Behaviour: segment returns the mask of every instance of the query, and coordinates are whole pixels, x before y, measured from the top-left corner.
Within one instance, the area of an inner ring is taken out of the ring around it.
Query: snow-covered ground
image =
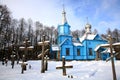
[[[73,66],[73,68],[69,69],[67,69],[67,76],[63,76],[62,74],[62,70],[61,69],[57,69],[56,71],[56,66],[59,65],[63,64],[62,63],[61,61],[48,61],[48,71],[44,72],[46,73],[41,73],[41,61],[40,60],[36,61],[28,61],[28,65],[33,65],[32,66],[29,70],[27,65],[27,71],[24,71],[24,74],[21,74],[21,67],[18,63],[18,65],[15,63],[14,69],[12,69],[10,63],[11,63],[9,60],[7,68],[5,65],[3,67],[1,60],[0,63],[0,80],[113,80],[112,75],[111,62],[109,61],[110,62],[100,61],[75,61],[65,62],[68,64],[72,64]],[[115,66],[116,70],[117,80],[120,80],[120,61],[115,61]],[[68,78],[68,75],[72,75],[74,77],[72,78]]]

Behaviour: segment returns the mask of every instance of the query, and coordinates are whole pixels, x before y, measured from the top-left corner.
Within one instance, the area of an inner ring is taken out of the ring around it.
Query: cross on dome
[[[67,21],[66,18],[66,14],[64,5],[63,3],[63,7],[62,16],[62,22],[63,26]]]
[[[85,26],[86,33],[89,34],[87,33],[91,34],[91,26],[88,21],[88,16],[87,18],[87,24]]]

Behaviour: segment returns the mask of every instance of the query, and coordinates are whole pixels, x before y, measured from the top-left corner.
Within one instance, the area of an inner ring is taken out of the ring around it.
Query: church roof
[[[80,42],[84,41],[85,39],[90,40],[94,40],[94,38],[98,35],[96,34],[87,34],[86,36],[86,34],[80,38]]]

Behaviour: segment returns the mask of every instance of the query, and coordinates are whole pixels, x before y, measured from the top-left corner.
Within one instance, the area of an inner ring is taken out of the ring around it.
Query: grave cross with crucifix
[[[28,57],[26,57],[28,50],[32,50],[33,48],[33,46],[29,46],[30,42],[27,38],[26,38],[24,42],[23,42],[25,46],[23,47],[19,47],[19,49],[25,51],[24,57],[25,55],[25,61],[27,61],[26,58]]]
[[[22,69],[21,73],[23,74],[25,69],[26,70],[27,70],[26,66],[27,64],[26,60],[27,62],[27,57],[26,57],[28,50],[32,50],[34,47],[33,46],[29,46],[30,42],[27,38],[26,38],[24,42],[23,42],[25,46],[23,47],[19,47],[19,49],[25,51],[25,52],[22,56],[22,62],[20,62],[21,67]]]
[[[116,75],[115,67],[114,62],[114,57],[118,54],[114,55],[113,54],[112,47],[113,49],[112,44],[112,39],[111,35],[109,35],[109,39],[110,45],[109,44],[110,50],[110,55],[112,56],[105,61],[111,60],[112,68],[113,76],[113,80],[117,80]]]
[[[49,41],[45,41],[45,35],[43,35],[43,39],[42,39],[42,42],[38,42],[38,45],[42,45],[42,53],[38,55],[38,58],[40,58],[41,57],[43,59],[41,60],[41,73],[44,73],[45,72],[45,70],[47,70],[47,66],[45,67],[45,64],[44,64],[44,58],[47,52],[49,51],[49,49],[45,50],[45,46],[49,45]],[[46,59],[47,60],[47,58]],[[46,62],[47,63],[47,61]],[[46,69],[45,69],[46,68]]]
[[[62,67],[60,66],[61,67],[56,67],[56,69],[62,69],[63,71],[63,76],[66,76],[66,68],[73,68],[73,66],[72,65],[66,66],[65,67],[66,62],[65,61],[65,57],[63,55],[62,60]]]
[[[109,44],[101,45],[99,46],[105,48],[109,48],[110,50],[110,57],[106,59],[106,63],[107,62],[110,60],[111,60],[112,72],[113,76],[113,80],[117,80],[116,75],[115,66],[114,62],[114,58],[117,56],[119,56],[120,52],[119,53],[120,46],[120,42],[116,43],[113,43],[113,39],[115,39],[111,37],[113,36],[109,35],[108,40],[109,40]],[[98,61],[98,52],[96,55],[97,58],[96,58]],[[115,53],[113,55],[113,51],[114,49]]]

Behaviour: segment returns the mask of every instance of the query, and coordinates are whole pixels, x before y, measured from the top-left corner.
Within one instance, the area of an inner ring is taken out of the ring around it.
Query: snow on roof
[[[24,50],[26,48],[22,46],[18,48],[21,50]]]
[[[29,50],[31,50],[35,47],[34,46],[31,46],[27,47]],[[22,46],[18,48],[21,50],[24,50],[26,48]]]
[[[34,47],[35,46],[30,46],[27,48],[33,49]]]
[[[73,43],[74,46],[82,46],[82,44],[80,43]]]
[[[96,51],[101,47],[105,46],[109,46],[109,44],[101,44],[99,45],[93,50]]]
[[[102,52],[100,53],[111,53],[110,50],[110,48],[108,48]],[[114,52],[116,51],[112,50],[113,53],[116,53]]]
[[[85,39],[92,40],[96,37],[97,34],[88,34],[86,35],[87,34],[83,35],[80,39],[80,42],[84,41]]]
[[[101,44],[97,46],[94,50],[96,51],[101,47],[109,47],[110,44]],[[115,46],[119,45],[120,47],[120,42],[116,43],[114,43],[113,46]]]
[[[26,47],[21,46],[23,47],[19,47],[20,49],[24,49]]]
[[[100,45],[99,45],[93,50],[96,51],[100,48]]]
[[[60,50],[58,45],[52,45],[52,51],[59,51]]]
[[[120,45],[120,42],[118,42],[116,43],[112,44],[115,46]]]
[[[45,41],[44,40],[44,44],[47,44],[51,41]],[[38,42],[38,45],[42,45],[43,43],[43,42]]]

